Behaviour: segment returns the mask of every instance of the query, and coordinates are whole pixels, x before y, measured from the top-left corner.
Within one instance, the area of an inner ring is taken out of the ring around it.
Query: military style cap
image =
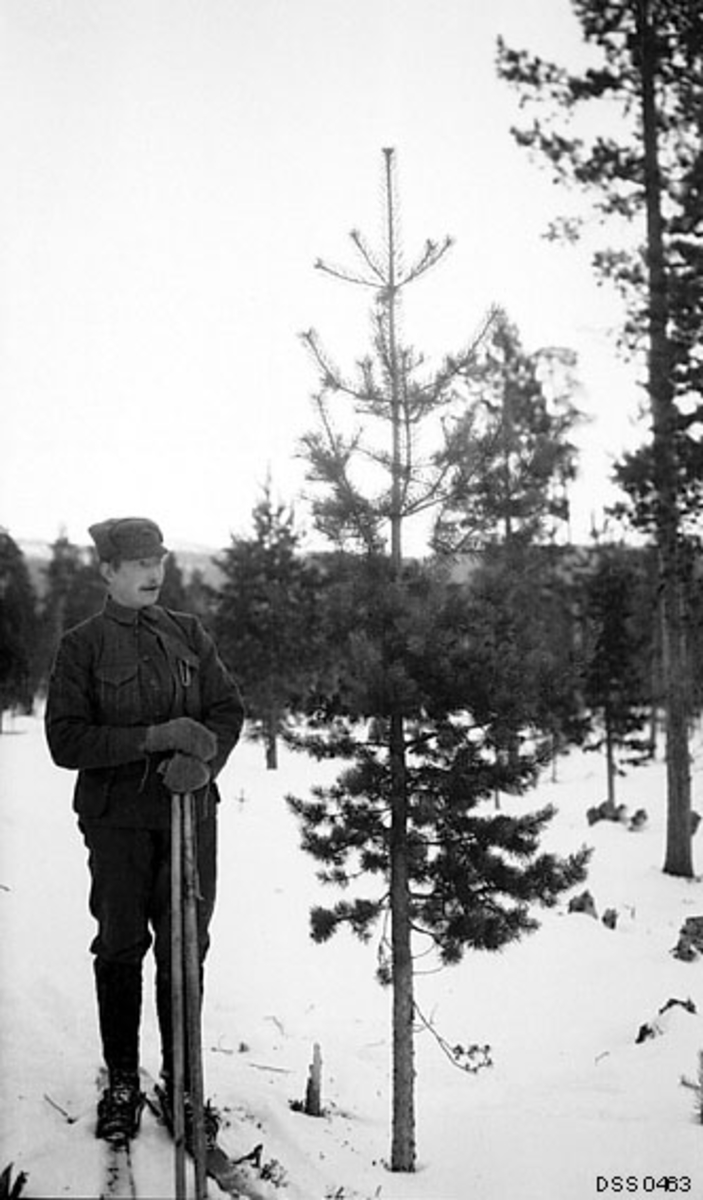
[[[89,532],[97,548],[98,556],[101,561],[130,560],[164,556],[169,552],[164,545],[162,532],[156,523],[146,518],[129,517],[116,519],[109,519],[89,526]]]

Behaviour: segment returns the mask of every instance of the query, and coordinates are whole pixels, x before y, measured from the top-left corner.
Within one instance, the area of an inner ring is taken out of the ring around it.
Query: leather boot
[[[139,1073],[139,1030],[141,1014],[142,988],[142,973],[141,964],[128,964],[109,962],[96,957],[94,965],[100,1029],[105,1063],[111,1076],[114,1072]]]

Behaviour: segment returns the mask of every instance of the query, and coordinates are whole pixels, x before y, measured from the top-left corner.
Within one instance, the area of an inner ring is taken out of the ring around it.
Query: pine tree
[[[216,599],[213,621],[221,653],[238,678],[246,698],[249,726],[254,737],[264,742],[268,769],[277,768],[277,742],[292,714],[303,704],[310,688],[315,638],[318,577],[315,567],[301,556],[293,511],[273,501],[270,484],[266,485],[263,497],[253,510],[254,538],[234,538],[217,563],[226,577]]]
[[[700,568],[693,575],[688,594],[688,604],[690,615],[690,638],[689,643],[691,654],[691,672],[694,683],[691,700],[694,714],[699,717],[703,709],[703,573]]]
[[[64,632],[100,610],[104,602],[105,587],[100,575],[95,553],[73,544],[62,531],[51,547],[51,559],[45,570],[46,590],[42,601],[38,650],[38,673],[41,683],[45,685],[56,649]]]
[[[691,791],[688,728],[690,696],[683,582],[680,480],[682,450],[703,418],[700,400],[688,404],[700,377],[699,345],[701,328],[700,281],[701,247],[700,206],[703,142],[700,115],[703,92],[703,12],[695,0],[572,0],[587,41],[603,51],[603,64],[579,76],[499,43],[499,74],[519,87],[523,100],[552,101],[550,113],[527,129],[515,131],[518,141],[547,158],[560,182],[573,182],[589,191],[600,214],[612,225],[621,220],[638,223],[639,243],[634,250],[599,251],[595,267],[620,287],[629,304],[623,339],[632,347],[644,344],[647,351],[647,387],[652,413],[651,474],[660,565],[667,744],[668,823],[664,871],[689,878],[693,873],[691,846]],[[610,126],[614,111],[621,113],[622,140],[597,136],[589,142],[579,136],[566,136],[552,125],[566,120],[586,100],[601,102]]]
[[[568,370],[569,391],[575,386],[571,377],[573,362],[565,351],[550,350],[529,355],[523,349],[518,331],[504,312],[498,312],[466,379],[466,407],[453,431],[445,460],[454,468],[451,506],[445,506],[434,533],[434,544],[440,552],[476,549],[492,542],[535,541],[556,522],[568,520],[567,484],[575,477],[575,448],[567,438],[579,415],[563,391],[549,403],[548,378],[555,373],[558,359]]]
[[[311,733],[299,743],[317,757],[342,758],[350,764],[332,788],[314,788],[312,801],[291,797],[289,802],[303,824],[303,845],[323,863],[323,880],[345,886],[355,877],[380,879],[377,893],[313,912],[313,935],[322,941],[345,922],[364,938],[380,915],[389,913],[390,933],[382,974],[393,988],[393,1079],[391,1169],[411,1172],[415,1167],[414,966],[413,930],[419,929],[434,941],[444,962],[456,961],[465,945],[495,948],[532,927],[530,902],[548,903],[583,874],[583,856],[564,861],[536,854],[540,834],[550,812],[518,819],[481,814],[479,803],[501,783],[521,791],[536,779],[542,756],[533,749],[504,763],[485,752],[495,734],[497,693],[491,682],[501,676],[501,647],[472,635],[464,595],[404,559],[404,523],[415,515],[449,499],[454,475],[443,436],[464,402],[460,385],[475,359],[480,337],[433,372],[399,337],[399,304],[404,289],[438,263],[451,243],[428,241],[414,265],[404,266],[399,243],[393,150],[384,150],[385,247],[377,254],[357,231],[351,236],[362,270],[320,267],[337,277],[368,287],[375,293],[373,352],[359,362],[351,380],[332,364],[313,331],[304,336],[320,374],[321,388],[316,397],[319,428],[303,440],[312,482],[322,486],[314,508],[318,527],[339,545],[357,546],[345,591],[339,585],[334,612],[339,673],[328,705],[321,704]],[[333,412],[334,401],[347,401],[343,414]]]
[[[650,688],[648,666],[651,659],[651,637],[654,626],[652,619],[644,623],[637,621],[637,594],[642,591],[644,582],[637,568],[636,556],[625,547],[604,545],[596,549],[596,564],[586,580],[584,614],[586,637],[584,682],[584,700],[592,715],[592,726],[587,748],[605,750],[607,789],[605,813],[613,819],[616,814],[616,777],[623,772],[623,764],[636,765],[650,756],[650,743],[645,734]]]
[[[567,746],[582,743],[586,732],[580,676],[582,649],[577,638],[577,617],[580,583],[577,563],[562,548],[515,542],[488,547],[467,587],[466,601],[473,615],[474,628],[495,651],[497,667],[492,677],[494,716],[491,733],[492,745],[498,760],[512,761],[537,730],[548,737],[553,757]]]
[[[19,710],[30,712],[33,703],[32,648],[35,637],[35,619],[36,599],[22,551],[6,530],[0,528],[0,733],[2,729],[2,718],[5,711]]]
[[[214,611],[217,599],[217,589],[207,582],[204,571],[196,567],[185,585],[185,610],[195,614],[208,626],[214,623]]]
[[[179,611],[190,611],[188,593],[184,581],[182,570],[178,564],[177,556],[170,554],[165,558],[163,583],[159,597],[159,604],[169,609]]]
[[[356,381],[348,382],[325,355],[315,332],[303,335],[319,370],[322,386],[316,398],[320,429],[303,442],[313,480],[326,486],[313,507],[318,527],[340,544],[346,536],[361,544],[369,555],[380,555],[384,550],[383,531],[387,525],[390,538],[389,585],[396,592],[401,586],[403,559],[402,535],[404,521],[436,501],[437,481],[428,482],[428,465],[418,460],[417,429],[428,413],[446,407],[462,367],[473,358],[473,346],[457,360],[449,360],[428,382],[417,379],[422,360],[400,344],[398,325],[400,297],[406,287],[439,263],[451,242],[426,240],[424,250],[410,268],[403,268],[394,191],[394,151],[384,149],[384,172],[386,245],[379,256],[357,230],[350,235],[362,268],[341,272],[318,261],[317,267],[371,289],[375,295],[373,352],[358,364]],[[393,1000],[393,1103],[391,1165],[394,1170],[414,1170],[415,1155],[413,1012],[414,1007],[408,860],[408,801],[406,752],[403,705],[391,686],[393,700],[385,727],[391,805],[389,855]],[[330,415],[330,398],[339,395],[349,398],[361,427],[344,437]],[[382,669],[390,685],[400,671],[393,638],[383,638],[375,651],[381,655]],[[371,497],[353,475],[360,462],[380,472],[379,492]]]
[[[409,921],[412,929],[411,961],[431,943],[443,965],[458,963],[467,948],[495,951],[537,927],[534,905],[553,905],[564,890],[585,878],[586,851],[564,858],[539,852],[540,838],[555,812],[550,805],[532,813],[496,813],[489,804],[498,789],[519,796],[534,785],[551,752],[551,738],[533,725],[531,742],[521,737],[530,721],[537,720],[538,690],[535,685],[530,708],[522,682],[537,664],[535,648],[513,628],[511,643],[504,637],[514,615],[504,608],[505,625],[496,620],[495,595],[451,586],[424,567],[407,563],[399,580],[392,578],[388,561],[375,558],[356,561],[348,610],[356,615],[341,645],[346,666],[329,718],[321,718],[301,744],[320,759],[341,759],[346,763],[333,785],[313,787],[311,798],[287,798],[302,825],[304,848],[319,862],[321,882],[344,891],[341,900],[312,909],[312,935],[321,943],[345,926],[365,941],[390,918],[390,937],[383,931],[379,951],[379,979],[399,990],[393,943],[392,872],[394,785],[389,754],[394,715],[402,711],[406,818],[404,847]],[[494,753],[511,734],[515,753],[508,757]],[[418,1011],[413,995],[410,1019],[417,1021]],[[411,1170],[413,1165],[396,1163],[394,1170]],[[394,1070],[394,1091],[403,1079]]]
[[[476,564],[470,590],[483,597],[497,622],[501,623],[504,646],[519,643],[530,661],[522,660],[511,680],[503,671],[504,736],[495,746],[497,756],[515,756],[519,725],[508,716],[512,711],[539,714],[538,725],[552,730],[554,750],[583,736],[573,656],[566,578],[545,540],[551,541],[559,524],[569,522],[568,485],[576,475],[576,450],[568,435],[581,416],[573,404],[575,355],[565,348],[546,348],[528,356],[523,348],[518,330],[503,311],[498,311],[478,352],[476,365],[465,377],[465,408],[449,436],[444,461],[452,468],[452,490],[435,526],[432,543],[440,555],[471,552]]]

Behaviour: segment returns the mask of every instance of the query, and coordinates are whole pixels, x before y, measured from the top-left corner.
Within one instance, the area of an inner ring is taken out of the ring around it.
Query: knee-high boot
[[[137,1072],[139,1068],[139,1034],[142,994],[142,964],[128,964],[109,962],[96,957],[94,965],[100,1029],[105,1063],[109,1072]]]

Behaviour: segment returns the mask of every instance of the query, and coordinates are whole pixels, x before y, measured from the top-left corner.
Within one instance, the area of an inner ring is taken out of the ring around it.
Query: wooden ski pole
[[[171,1099],[175,1153],[175,1200],[186,1200],[185,1137],[184,1104],[184,1057],[185,1035],[183,932],[183,805],[181,796],[174,793],[172,797],[171,820],[171,993],[173,1090]]]
[[[186,1012],[190,1096],[192,1104],[193,1142],[192,1150],[195,1166],[195,1200],[206,1200],[206,1145],[204,1119],[204,1095],[202,1053],[200,960],[197,915],[198,888],[195,843],[196,835],[194,813],[195,800],[192,792],[183,795],[184,833],[185,955]]]

